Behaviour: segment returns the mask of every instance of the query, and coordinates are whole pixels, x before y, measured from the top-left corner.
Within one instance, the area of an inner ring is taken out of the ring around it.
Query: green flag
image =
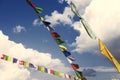
[[[7,61],[9,57],[10,56],[6,56],[5,59]]]
[[[97,38],[93,31],[92,30],[89,25],[84,19],[83,17],[82,19],[82,17],[76,8],[75,4],[72,2],[70,4],[72,12],[78,16],[81,20],[81,22],[83,25],[87,33],[90,37],[90,38],[95,39]]]
[[[62,44],[63,43],[65,42],[59,38],[56,38],[55,40],[58,45]]]
[[[90,37],[90,38],[95,39],[97,38],[93,31],[91,29],[88,23],[87,23],[82,17],[81,22],[83,25],[87,33]]]
[[[82,17],[81,16],[76,8],[75,4],[72,2],[70,4],[72,12],[77,15],[81,20]]]
[[[76,70],[75,72],[78,77],[81,78],[83,77],[82,73],[83,72],[79,71]]]
[[[42,13],[43,11],[43,9],[38,7],[35,7],[35,11],[38,13]]]

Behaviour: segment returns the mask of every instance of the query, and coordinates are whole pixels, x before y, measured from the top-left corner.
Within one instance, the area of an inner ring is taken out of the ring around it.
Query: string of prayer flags
[[[77,9],[74,3],[72,1],[70,4],[72,12],[76,15],[81,19],[82,18]]]
[[[71,63],[72,63],[72,59],[68,58],[71,54],[69,51],[68,52],[66,46],[62,45],[64,42],[60,37],[60,35],[56,32],[55,31],[50,25],[51,23],[47,21],[43,20],[45,19],[41,20],[41,18],[40,21],[42,21],[42,22],[48,30],[49,32],[50,30],[51,35],[55,41],[58,45],[60,49],[63,53],[66,58],[67,58],[68,62],[70,61],[71,66],[72,68],[76,70],[77,69],[79,69],[77,68],[75,69],[75,68],[76,67],[73,67]],[[79,79],[80,79],[79,75],[78,78]],[[39,16],[38,16],[39,18],[41,17]],[[69,76],[69,78],[70,78],[70,77]],[[75,80],[76,80],[76,79],[75,78]]]
[[[23,60],[19,60],[16,58],[9,56],[8,56],[4,54],[1,56],[2,61],[3,60],[8,61],[14,63],[12,64],[17,63],[20,65],[22,65],[28,68],[32,68],[39,71],[47,73],[53,75],[63,78],[67,78],[71,80],[74,80],[78,78],[79,77],[72,76],[74,75],[65,74],[61,72],[50,69],[47,68],[43,66],[38,66],[31,63]],[[69,77],[66,77],[66,75],[69,75]],[[7,58],[12,58],[10,60]]]
[[[38,13],[42,13],[43,11],[43,9],[35,6],[30,0],[26,0],[29,5]]]
[[[92,30],[89,25],[85,20],[80,14],[77,9],[74,3],[72,2],[70,3],[71,11],[80,18],[81,22],[83,25],[87,33],[91,39],[96,39],[97,38],[93,31]]]
[[[68,61],[71,65],[71,68],[72,66],[73,70],[77,70],[79,68],[78,64],[72,64],[74,60],[71,56],[70,58],[71,54],[68,50],[67,52],[67,47],[61,44],[65,43],[64,42],[60,37],[60,35],[56,32],[54,31],[56,30],[52,30],[51,32],[48,28],[48,32],[49,30],[51,34],[51,35],[58,45],[60,49],[63,53],[65,57],[66,57]],[[44,25],[46,21],[43,21],[43,23]],[[51,25],[45,25],[47,27]],[[78,75],[78,80],[80,78]],[[49,22],[48,21],[48,23],[49,23]],[[79,73],[78,72],[78,74],[79,74]]]

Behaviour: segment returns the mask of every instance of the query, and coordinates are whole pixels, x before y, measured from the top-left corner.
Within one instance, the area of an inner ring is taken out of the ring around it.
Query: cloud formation
[[[16,26],[14,29],[13,27],[13,32],[18,33],[23,32],[21,31],[26,31],[25,27],[24,27],[20,25]]]
[[[68,24],[72,24],[72,21],[71,20],[74,14],[72,13],[70,8],[68,7],[66,7],[63,12],[64,13],[59,13],[59,12],[55,10],[55,11],[51,13],[51,16],[46,15],[46,17],[45,15],[46,20],[51,22],[52,26],[54,26],[61,23],[64,25]]]
[[[19,43],[15,43],[14,41],[10,41],[8,36],[4,35],[1,30],[0,33],[0,42],[1,46],[0,47],[1,51],[0,52],[0,57],[3,53],[4,54],[15,57],[21,60],[27,61],[37,65],[41,65],[51,69],[53,69],[64,72],[65,73],[69,72],[70,69],[63,64],[59,59],[53,59],[51,55],[52,54],[47,53],[39,52],[30,48],[28,48],[26,49],[23,44]],[[22,68],[17,65],[7,62],[6,62],[2,60],[0,60],[0,76],[1,74],[0,80],[26,80],[31,76],[29,75],[33,73],[30,73],[30,70],[23,68]],[[40,75],[38,74],[37,74],[38,76]],[[8,75],[10,76],[7,76]]]

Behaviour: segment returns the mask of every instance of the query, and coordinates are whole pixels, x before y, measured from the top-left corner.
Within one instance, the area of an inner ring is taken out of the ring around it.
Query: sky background
[[[0,37],[0,55],[4,53],[5,54],[27,61],[31,62],[38,65],[42,65],[48,68],[56,70],[62,72],[71,74],[75,75],[72,69],[64,56],[50,35],[50,34],[42,23],[40,23],[33,9],[27,4],[25,0],[0,0]],[[45,11],[40,15],[44,17],[46,21],[48,21],[52,23],[51,25],[55,30],[57,32],[61,35],[62,40],[64,40],[68,49],[72,54],[76,60],[76,63],[80,65],[80,70],[82,70],[86,69],[86,71],[83,71],[88,80],[120,80],[120,75],[116,70],[113,64],[108,60],[100,53],[99,48],[98,42],[97,40],[93,40],[89,37],[85,31],[84,27],[81,24],[79,20],[72,12],[68,4],[69,4],[70,0],[30,0]],[[119,43],[120,37],[120,0],[71,0],[76,4],[77,8],[81,14],[87,21],[90,25],[90,26],[97,36],[105,43],[107,47],[110,51],[120,63],[120,41]],[[65,79],[50,75],[26,68],[22,68],[17,65],[14,65],[11,63],[0,60],[0,80],[68,80],[66,79]],[[92,72],[92,71],[96,71],[96,76],[91,76]]]

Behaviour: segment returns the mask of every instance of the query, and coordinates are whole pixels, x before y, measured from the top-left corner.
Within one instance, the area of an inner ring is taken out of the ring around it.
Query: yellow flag
[[[41,66],[41,72],[44,72],[45,71],[45,67]]]
[[[8,56],[8,61],[12,61],[12,57],[10,56]]]
[[[120,65],[116,59],[114,57],[109,51],[103,42],[99,39],[100,52],[109,59],[109,60],[113,62],[115,66],[118,71],[119,73],[120,71]]]
[[[61,50],[62,51],[67,51],[67,48],[65,46],[61,45],[59,45],[59,47]]]
[[[29,62],[24,62],[24,66],[27,67],[29,67],[30,62],[29,64]]]
[[[40,21],[44,21],[44,18],[43,17],[39,17]]]

